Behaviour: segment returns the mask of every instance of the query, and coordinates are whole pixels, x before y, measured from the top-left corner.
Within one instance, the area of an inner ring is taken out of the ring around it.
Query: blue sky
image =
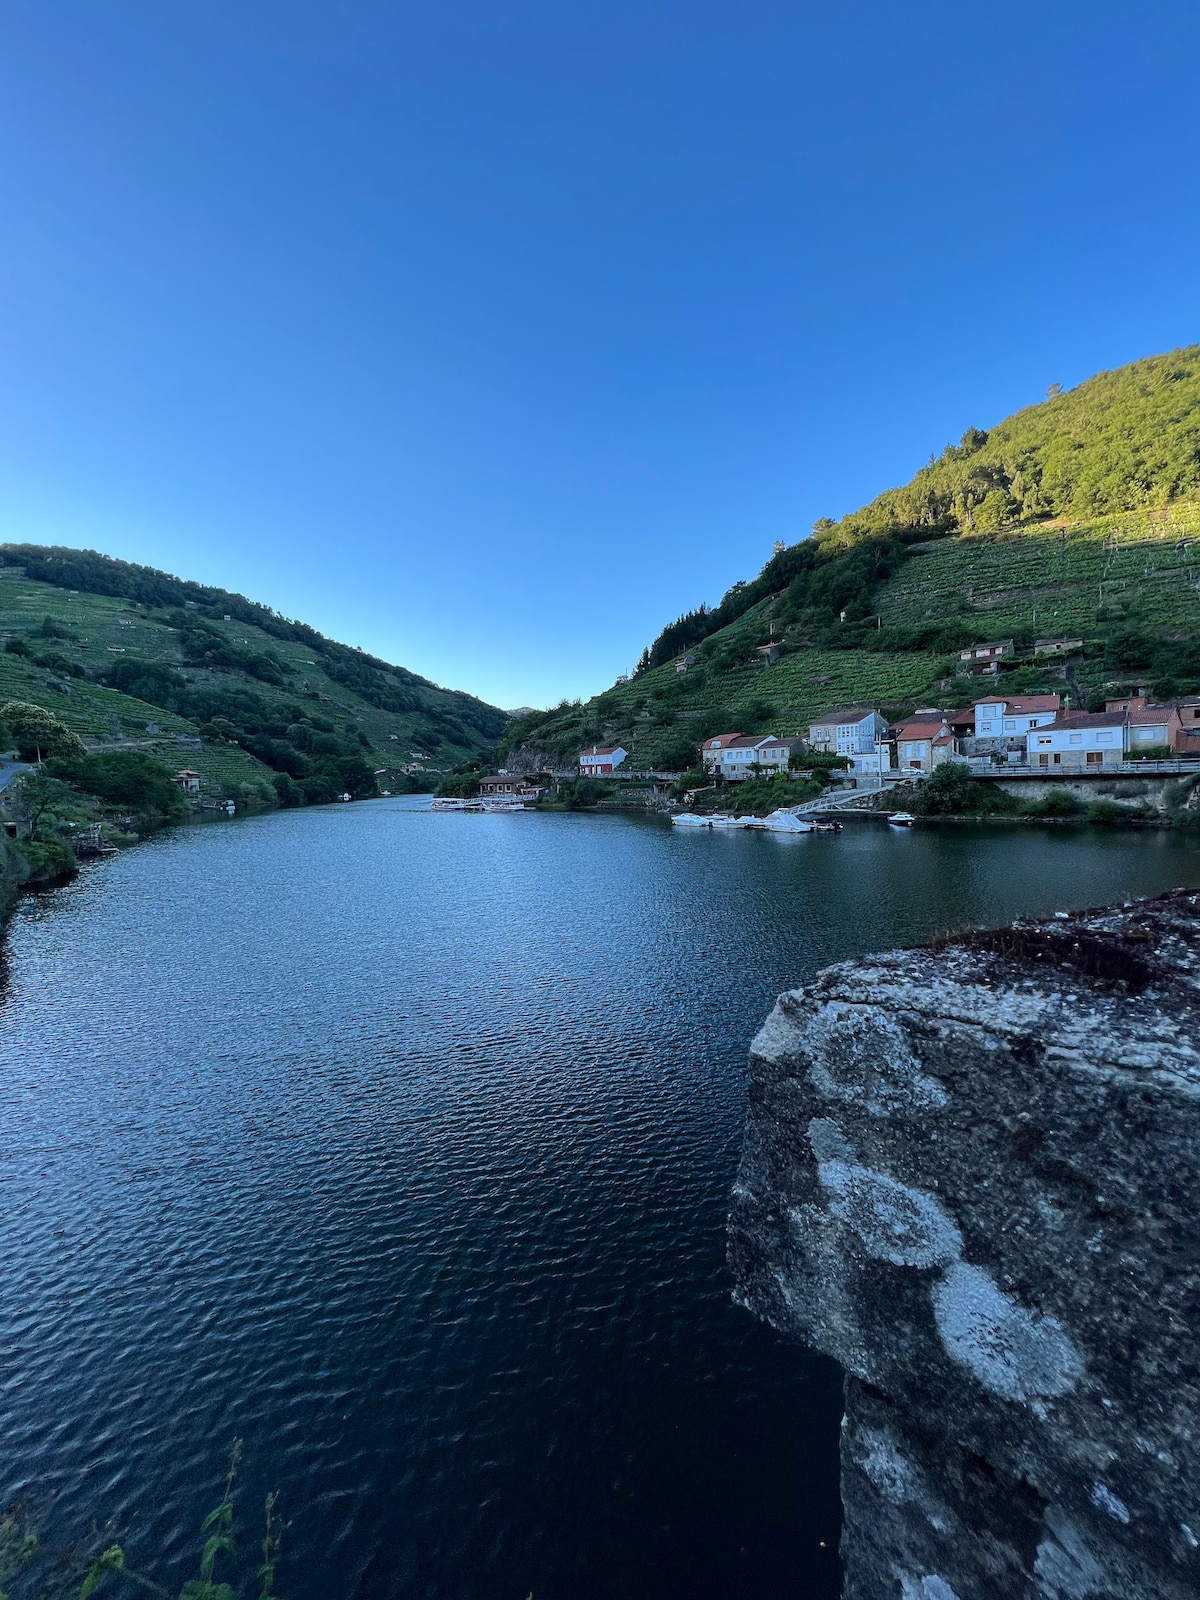
[[[998,5],[658,0],[0,0],[0,538],[85,545],[244,592],[326,631],[507,707],[590,694],[627,669],[664,622],[757,571],[772,547],[902,481],[946,441],[1103,368],[1200,339],[1200,119],[1195,108],[1200,6],[1043,0]]]

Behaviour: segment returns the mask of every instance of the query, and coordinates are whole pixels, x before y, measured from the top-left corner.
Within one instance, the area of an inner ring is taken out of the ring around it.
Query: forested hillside
[[[413,673],[336,642],[243,597],[89,552],[22,545],[0,546],[0,701],[43,707],[79,736],[145,752],[202,773],[205,793],[261,803],[295,805],[325,801],[345,791],[357,796],[429,788],[432,775],[488,750],[506,724],[506,714],[466,694],[444,690]]]
[[[1016,691],[1053,687],[1087,700],[1109,683],[1143,679],[1163,694],[1200,690],[1200,345],[1104,373],[984,430],[973,426],[901,486],[837,521],[819,520],[809,537],[777,552],[754,580],[735,585],[716,607],[700,606],[671,623],[645,651],[633,676],[583,705],[562,706],[512,723],[507,738],[514,760],[567,756],[579,743],[620,738],[641,766],[689,765],[700,737],[723,730],[798,732],[813,712],[838,702],[863,701],[895,710],[974,699],[979,683],[957,677],[958,650],[979,639],[1010,635],[1029,646],[1037,635],[1078,633],[1085,648],[1058,665],[1019,665],[1008,680]]]

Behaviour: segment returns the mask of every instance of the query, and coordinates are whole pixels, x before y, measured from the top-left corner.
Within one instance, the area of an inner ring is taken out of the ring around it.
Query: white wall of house
[[[1122,726],[1070,728],[1069,724],[1061,728],[1042,727],[1030,731],[1026,739],[1030,765],[1036,767],[1081,767],[1117,764],[1124,759],[1126,729]]]
[[[874,752],[876,745],[886,732],[886,722],[878,713],[872,712],[858,719],[843,721],[831,719],[810,725],[809,742],[812,747],[844,755],[865,754]]]
[[[1164,716],[1161,723],[1135,724],[1128,729],[1128,748],[1131,753],[1136,752],[1138,748],[1147,748],[1170,745],[1170,722],[1168,717]]]
[[[792,752],[799,741],[780,740],[771,734],[750,742],[719,746],[702,750],[702,762],[705,770],[715,775],[719,773],[724,781],[741,781],[756,774],[751,770],[756,767],[763,773],[772,775],[788,770]]]
[[[584,774],[610,772],[614,770],[626,759],[627,752],[619,746],[610,751],[582,752],[579,757],[580,772]]]
[[[975,707],[975,737],[994,738],[1025,735],[1032,728],[1053,722],[1059,714],[1056,710],[1017,713],[1009,709],[1007,701],[998,700],[979,702]]]

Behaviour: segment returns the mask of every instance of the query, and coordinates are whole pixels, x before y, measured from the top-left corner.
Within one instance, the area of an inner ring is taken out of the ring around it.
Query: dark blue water
[[[63,1540],[92,1520],[116,1519],[132,1559],[170,1584],[194,1570],[199,1518],[215,1502],[230,1438],[244,1438],[247,1544],[266,1488],[277,1488],[291,1521],[278,1583],[287,1600],[384,1597],[832,1599],[836,1594],[838,1373],[730,1306],[722,1229],[740,1136],[746,1045],[777,993],[835,958],[945,930],[1200,881],[1200,850],[1164,833],[846,830],[839,838],[683,833],[653,821],[561,815],[444,816],[391,800],[180,831],[99,866],[66,890],[22,904],[12,927],[0,1025],[0,1500],[29,1491],[46,1532]]]

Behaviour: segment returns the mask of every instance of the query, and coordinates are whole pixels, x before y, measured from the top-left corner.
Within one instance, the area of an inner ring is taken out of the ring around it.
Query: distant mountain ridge
[[[812,711],[844,699],[905,709],[972,693],[971,682],[956,679],[957,652],[978,638],[1071,630],[1087,641],[1077,660],[1021,670],[1020,691],[1069,685],[1077,699],[1098,693],[1104,683],[1134,673],[1191,692],[1200,683],[1200,348],[1194,345],[1106,372],[984,430],[972,426],[902,485],[837,521],[821,519],[809,538],[776,551],[756,578],[736,584],[715,607],[701,606],[671,622],[645,651],[634,675],[581,706],[563,706],[514,721],[505,737],[508,749],[566,756],[573,745],[621,739],[643,766],[689,765],[688,751],[707,730],[799,732]]]

